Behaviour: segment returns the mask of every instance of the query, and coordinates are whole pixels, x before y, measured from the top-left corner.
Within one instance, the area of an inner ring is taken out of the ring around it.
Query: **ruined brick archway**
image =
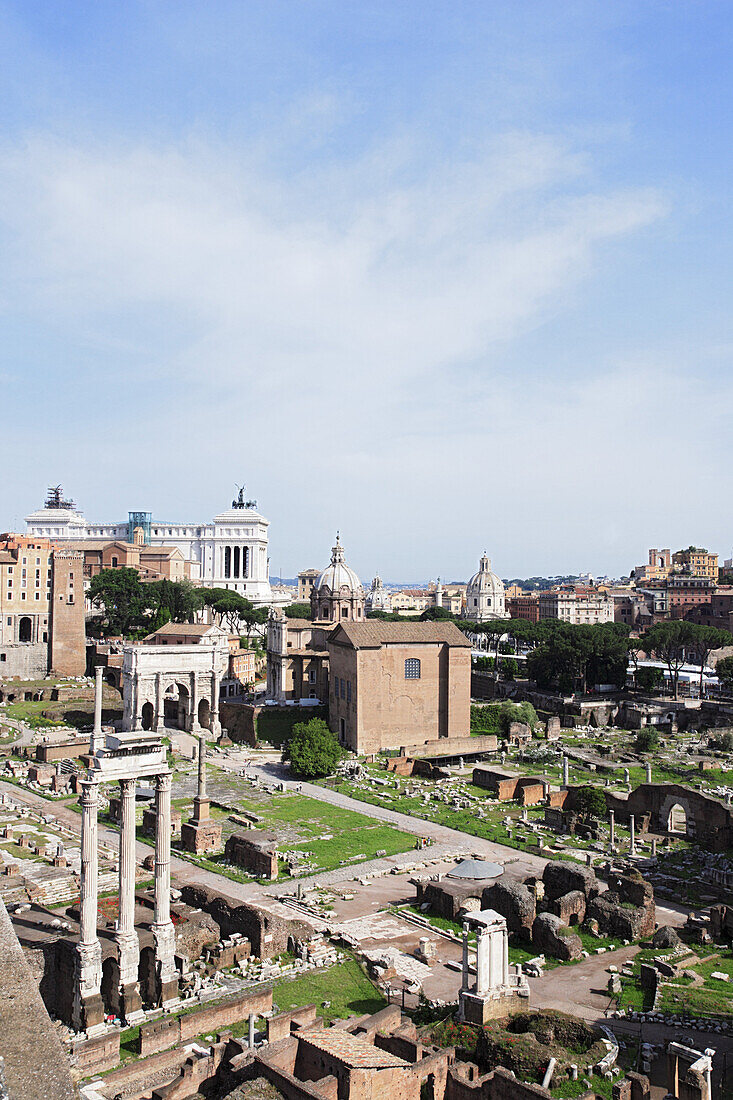
[[[667,832],[686,836],[687,833],[687,814],[685,809],[678,801],[670,808],[667,819]]]
[[[138,968],[138,977],[141,998],[145,1006],[156,1007],[159,1001],[159,994],[155,953],[153,947],[147,946],[141,950]]]
[[[120,969],[117,957],[109,956],[103,961],[101,986],[100,990],[104,1008],[105,1015],[111,1015],[118,1016],[120,1012],[119,990],[120,986]]]

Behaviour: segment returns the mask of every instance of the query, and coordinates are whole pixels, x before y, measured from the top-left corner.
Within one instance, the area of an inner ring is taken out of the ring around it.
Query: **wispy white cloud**
[[[593,271],[605,242],[627,238],[665,215],[668,201],[652,188],[602,188],[594,178],[590,157],[546,136],[519,132],[495,141],[468,161],[433,164],[426,149],[395,141],[350,164],[304,170],[287,179],[257,160],[201,144],[166,148],[69,145],[40,136],[0,153],[4,261],[0,270],[2,309],[36,314],[90,352],[95,385],[108,401],[120,376],[110,377],[110,359],[123,368],[127,386],[142,388],[151,377],[171,388],[165,416],[142,401],[138,419],[140,439],[156,432],[156,470],[189,515],[211,506],[213,464],[247,463],[268,496],[265,511],[280,513],[277,543],[286,548],[315,489],[326,527],[351,524],[368,555],[374,551],[375,521],[394,529],[402,516],[412,533],[393,561],[414,561],[410,540],[427,538],[435,518],[428,495],[432,485],[462,511],[464,527],[473,507],[498,509],[497,496],[482,491],[501,457],[514,498],[536,490],[536,456],[549,457],[553,492],[566,495],[576,460],[578,434],[589,445],[603,429],[617,394],[596,405],[591,382],[567,422],[576,443],[560,428],[568,398],[542,385],[542,363],[508,383],[501,371],[501,352],[549,312],[561,310]],[[459,367],[476,381],[473,390],[455,397],[453,377]],[[531,449],[516,447],[516,421],[533,424]],[[94,444],[109,438],[110,415],[98,425],[83,423]],[[145,462],[127,455],[125,481],[144,476]],[[484,517],[474,516],[466,535],[486,542]],[[447,556],[453,537],[433,532],[434,553]],[[301,418],[303,433],[277,431]],[[228,431],[201,431],[224,418]]]
[[[664,213],[664,198],[646,189],[601,193],[583,184],[583,158],[547,139],[515,134],[474,162],[426,167],[407,183],[406,151],[392,151],[391,163],[376,153],[356,165],[283,182],[236,159],[200,146],[182,150],[74,148],[39,139],[0,157],[5,223],[10,235],[2,294],[8,306],[19,296],[72,325],[104,313],[107,331],[114,332],[116,314],[154,306],[181,311],[197,328],[198,345],[188,365],[185,355],[170,361],[169,370],[197,369],[199,350],[207,350],[214,374],[238,376],[250,356],[287,379],[307,367],[326,380],[347,361],[383,379],[409,378],[480,354],[494,341],[510,338],[527,319],[586,275],[597,245],[645,226]]]

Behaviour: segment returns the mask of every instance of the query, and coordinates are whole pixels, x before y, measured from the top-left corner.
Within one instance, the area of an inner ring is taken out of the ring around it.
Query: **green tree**
[[[637,752],[642,753],[646,753],[651,752],[659,746],[659,733],[652,727],[645,727],[639,731],[635,740],[635,747]]]
[[[503,737],[507,736],[512,722],[520,722],[528,724],[531,728],[535,727],[538,721],[536,710],[530,702],[524,701],[518,704],[506,700],[501,703],[493,704],[472,704],[470,727],[472,732],[495,733]]]
[[[534,625],[523,619],[514,619],[510,620],[490,620],[478,623],[458,623],[459,627],[466,633],[472,636],[487,639],[489,651],[493,652],[495,679],[498,679],[499,671],[498,657],[502,642],[511,638],[518,642],[526,643],[534,640],[535,634]]]
[[[252,632],[256,626],[263,626],[267,623],[269,615],[269,611],[267,607],[256,608],[248,601],[249,605],[248,609],[244,610],[240,616],[241,621],[245,623],[247,645],[250,645]]]
[[[287,619],[301,619],[310,620],[311,616],[311,607],[310,603],[297,603],[297,602],[284,607],[284,613]]]
[[[294,724],[283,754],[289,762],[294,775],[304,778],[313,778],[326,776],[332,773],[339,761],[345,754],[335,735],[322,719],[314,718],[306,722]]]
[[[715,671],[722,685],[729,689],[733,683],[733,656],[729,656],[720,659],[717,663]]]
[[[622,689],[626,681],[628,657],[628,638],[629,628],[622,624],[610,623],[591,625],[573,625],[557,620],[544,620],[535,627],[540,643],[529,655],[527,661],[528,675],[541,687],[567,692],[579,690],[585,693],[590,685],[601,683],[611,683]]]
[[[153,615],[162,617],[161,625],[168,621],[179,623],[195,622],[195,614],[203,605],[202,589],[195,587],[189,580],[175,581],[164,579],[158,581],[148,582],[145,587],[148,606]]]
[[[423,611],[419,617],[419,621],[460,621],[459,617],[455,615],[445,608],[437,606],[433,606]]]
[[[642,644],[645,651],[653,653],[667,665],[674,699],[678,699],[679,672],[686,660],[686,651],[688,646],[694,645],[695,641],[694,624],[681,620],[668,620],[654,625],[643,635]]]
[[[504,681],[515,681],[519,668],[517,661],[512,657],[501,660],[501,671]]]
[[[636,683],[641,690],[650,693],[658,692],[664,685],[664,677],[663,670],[655,666],[641,666],[637,669],[636,676]]]
[[[148,603],[148,596],[136,570],[127,567],[102,570],[93,577],[86,595],[93,606],[103,609],[105,620],[102,630],[105,635],[117,635],[128,636],[140,629],[145,622]]]
[[[699,694],[701,699],[703,695],[704,677],[704,671],[711,653],[715,650],[723,648],[733,643],[733,636],[728,630],[706,626],[701,624],[689,624],[692,628],[692,637],[687,641],[686,652],[700,665]]]
[[[246,617],[255,609],[249,600],[234,591],[220,588],[204,588],[199,590],[204,604],[211,609],[217,624],[223,628],[227,627],[230,633],[236,633],[240,621],[246,621]]]
[[[599,819],[605,817],[607,809],[606,797],[600,788],[590,785],[583,785],[573,791],[573,807],[581,816]]]

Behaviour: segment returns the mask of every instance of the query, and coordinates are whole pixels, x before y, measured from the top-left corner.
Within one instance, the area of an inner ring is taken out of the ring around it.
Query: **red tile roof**
[[[337,1028],[313,1030],[301,1035],[299,1039],[329,1054],[350,1068],[372,1069],[395,1068],[410,1068],[410,1063],[375,1046],[364,1039]]]

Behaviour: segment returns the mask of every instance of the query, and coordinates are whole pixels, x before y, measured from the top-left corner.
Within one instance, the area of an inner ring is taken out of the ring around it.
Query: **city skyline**
[[[379,567],[364,561],[356,570],[366,588],[377,574],[389,586],[427,585],[440,579],[445,584],[464,584],[475,571],[478,564],[478,554],[476,560],[463,577],[433,570],[421,575],[416,572],[399,577],[389,574]],[[582,568],[553,571],[540,569],[522,574],[511,570],[497,570],[505,581],[536,578],[557,579],[570,576],[617,579],[628,577],[633,569],[644,564],[647,554],[652,554],[648,548],[641,551],[632,563],[613,572]],[[118,516],[107,515],[95,516],[87,514],[82,505],[59,485],[46,491],[46,508],[50,505],[52,495],[56,494],[64,501],[63,508],[69,510],[69,514],[80,514],[89,524],[106,526],[106,534],[90,536],[96,538],[123,537],[110,534],[111,528],[122,525],[127,531],[129,524],[128,517],[145,513],[148,509],[120,509]],[[152,514],[151,524],[195,527],[208,524],[221,512],[227,512],[229,506],[225,505],[205,516],[175,516],[168,513]],[[325,569],[327,560],[313,560],[309,564],[297,563],[289,570],[282,567],[271,553],[269,559],[269,573],[272,580],[278,583],[297,580],[297,573],[305,569]],[[43,522],[44,507],[39,504],[38,509],[30,509],[12,528],[17,534],[26,532],[26,518]],[[268,521],[267,510],[260,507],[258,501],[253,499],[246,502]],[[710,551],[717,554],[722,568],[726,552],[711,546]],[[246,497],[246,486],[236,485],[241,501]],[[684,538],[675,551],[693,544]],[[268,550],[272,544],[272,529],[269,525]],[[340,539],[341,532],[337,530],[330,540]],[[243,520],[247,516],[247,511],[238,513]],[[362,558],[357,547],[356,560]],[[64,537],[56,533],[53,538]],[[349,561],[354,564],[350,553]],[[483,553],[489,552],[485,546]]]
[[[726,557],[731,542],[722,501],[731,493],[729,257],[728,250],[731,89],[726,73],[733,23],[724,4],[492,5],[422,3],[215,5],[49,3],[41,9],[1,1],[0,293],[6,470],[0,524],[19,530],[51,481],[62,481],[89,517],[113,518],[139,506],[164,517],[211,518],[243,479],[270,522],[273,573],[325,562],[337,528],[360,576],[373,561],[386,576],[470,576],[485,546],[501,576],[572,573],[625,574],[651,545],[705,544]]]

